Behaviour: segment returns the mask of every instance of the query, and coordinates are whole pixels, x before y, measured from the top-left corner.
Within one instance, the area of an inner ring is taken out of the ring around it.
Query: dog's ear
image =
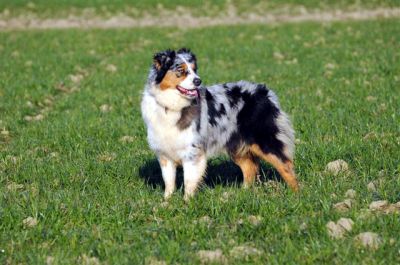
[[[194,64],[194,70],[196,73],[197,69],[197,59],[194,53],[188,48],[183,47],[177,51],[177,54],[185,54],[188,59],[189,62]]]
[[[177,51],[178,54],[187,53],[191,53],[190,49],[188,48],[183,47]]]
[[[175,51],[169,49],[167,50],[156,53],[153,57],[153,64],[157,71],[158,71],[161,69],[168,69],[172,64],[176,56]]]

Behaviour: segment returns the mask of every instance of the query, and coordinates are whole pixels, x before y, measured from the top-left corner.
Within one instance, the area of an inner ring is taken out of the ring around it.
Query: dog
[[[294,131],[286,113],[282,111],[276,94],[264,85],[243,81],[213,85],[207,87],[201,86],[201,80],[197,72],[197,65],[196,56],[189,49],[184,48],[177,50],[167,50],[155,53],[145,86],[141,103],[141,111],[147,130],[147,137],[150,148],[155,152],[159,162],[165,187],[164,198],[169,198],[176,189],[175,179],[177,166],[182,165],[184,173],[184,199],[187,200],[193,196],[206,171],[207,158],[222,153],[227,153],[240,168],[243,174],[243,187],[249,187],[254,181],[259,169],[259,161],[263,160],[271,164],[279,173],[288,185],[296,192],[299,188],[294,169],[293,161],[294,153]]]

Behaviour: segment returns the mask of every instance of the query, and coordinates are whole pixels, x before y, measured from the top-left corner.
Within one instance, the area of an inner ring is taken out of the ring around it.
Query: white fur
[[[156,153],[160,160],[163,159],[167,161],[166,165],[160,162],[165,188],[164,197],[169,198],[175,189],[176,164],[181,163],[184,169],[185,199],[189,199],[194,193],[204,174],[206,166],[206,158],[204,152],[197,146],[201,145],[201,136],[196,132],[195,123],[184,130],[179,130],[176,124],[181,115],[180,111],[176,111],[172,109],[167,109],[157,101],[158,96],[151,93],[146,89],[144,93],[141,105],[142,115],[147,127],[147,135],[150,148]],[[178,94],[173,93],[163,94],[163,97],[167,97],[160,102],[173,102],[174,107],[180,106],[180,109],[188,104],[187,100]],[[171,89],[166,90],[177,91]],[[149,89],[155,91],[155,89]]]
[[[295,144],[294,131],[290,121],[286,113],[282,111],[281,111],[280,115],[277,117],[276,122],[280,132],[277,136],[277,137],[281,142],[285,143],[285,147],[284,152],[287,157],[291,160],[293,160],[294,154]]]
[[[145,90],[143,99],[148,99],[146,98],[152,97],[154,98],[156,102],[154,103],[157,103],[165,108],[168,108],[169,110],[178,111],[178,112],[183,108],[190,105],[190,101],[187,99],[181,96],[179,91],[175,89],[168,89],[162,90],[160,89],[153,84],[148,86]]]
[[[151,94],[145,89],[141,105],[142,115],[147,127],[147,137],[151,149],[155,151],[158,156],[163,156],[176,162],[181,162],[184,158],[193,155],[191,154],[197,150],[191,144],[200,141],[200,137],[192,132],[195,130],[194,123],[186,129],[181,131],[176,125],[181,115],[180,111],[170,109],[170,105],[167,109],[164,106],[157,102],[158,97]],[[173,102],[174,107],[180,106],[179,110],[191,103],[181,96],[177,94],[172,93],[164,95],[165,99],[163,101]],[[168,90],[176,91],[177,90],[167,89]]]
[[[163,156],[163,161],[160,161],[160,165],[164,165],[163,166],[161,166],[163,180],[165,185],[165,189],[164,198],[166,199],[170,197],[175,190],[176,188],[176,166],[175,162],[171,160],[164,157]]]
[[[188,160],[183,162],[184,178],[185,194],[184,198],[186,200],[193,196],[197,188],[200,181],[201,181],[206,169],[207,160],[205,156],[200,156],[197,160],[191,161],[193,160]]]

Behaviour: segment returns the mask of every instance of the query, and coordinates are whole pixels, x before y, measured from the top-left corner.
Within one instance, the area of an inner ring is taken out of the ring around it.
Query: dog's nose
[[[200,86],[201,82],[202,82],[200,78],[194,78],[193,80],[193,84],[196,86]]]

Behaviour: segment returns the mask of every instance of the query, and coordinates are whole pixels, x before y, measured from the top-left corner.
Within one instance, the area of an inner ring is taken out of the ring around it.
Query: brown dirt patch
[[[84,29],[93,28],[107,29],[118,28],[166,27],[193,28],[197,28],[224,25],[255,24],[271,24],[313,22],[329,22],[340,21],[365,20],[400,17],[400,8],[380,8],[369,10],[362,9],[350,11],[337,10],[325,11],[304,11],[299,14],[281,13],[267,13],[259,14],[251,13],[239,15],[234,8],[230,8],[220,16],[210,17],[194,17],[188,9],[184,12],[168,11],[162,12],[158,17],[147,15],[141,18],[135,18],[122,14],[117,15],[107,18],[99,17],[94,15],[93,17],[71,15],[65,18],[51,18],[43,19],[39,18],[34,15],[13,17],[0,17],[0,30],[4,31],[11,30],[50,29],[61,29],[80,28]]]

